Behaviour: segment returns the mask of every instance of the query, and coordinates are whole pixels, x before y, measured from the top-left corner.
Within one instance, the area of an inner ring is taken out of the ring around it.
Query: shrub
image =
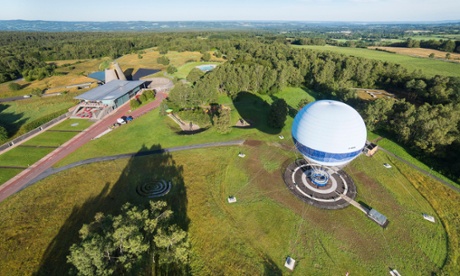
[[[17,83],[13,82],[8,85],[8,86],[11,91],[17,91],[21,89],[21,85]]]
[[[19,136],[20,135],[24,134],[34,129],[39,127],[44,124],[68,112],[68,108],[58,111],[52,113],[39,118],[35,120],[25,124],[21,126],[18,132]]]
[[[141,103],[143,103],[147,102],[147,98],[146,93],[145,95],[144,93],[140,95],[138,99]]]
[[[130,106],[132,110],[133,108],[133,110],[139,107],[141,104],[137,99],[132,99],[130,102]]]
[[[155,92],[152,90],[146,90],[143,92],[144,96],[145,94],[148,100],[152,100],[155,99]]]
[[[169,67],[168,65],[167,72],[169,74],[175,74],[173,73],[177,72],[177,68],[172,65],[170,65]]]
[[[169,65],[170,61],[166,56],[162,56],[157,58],[157,62],[160,64],[167,65]]]

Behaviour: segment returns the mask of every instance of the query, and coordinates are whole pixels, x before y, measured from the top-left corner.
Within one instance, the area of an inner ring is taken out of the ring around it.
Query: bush
[[[211,58],[211,54],[207,52],[203,53],[203,54],[201,59],[206,62],[210,60]]]
[[[152,90],[146,90],[143,92],[144,96],[145,94],[148,100],[152,100],[155,99],[155,92]]]
[[[141,103],[144,103],[148,101],[146,100],[148,100],[146,95],[144,93],[140,95],[138,99]]]
[[[18,132],[19,136],[20,135],[24,134],[34,129],[39,127],[44,124],[68,112],[68,108],[58,111],[52,113],[39,118],[35,120],[25,124],[21,126]]]
[[[133,110],[139,107],[141,104],[137,99],[132,99],[130,102],[130,106],[132,110]]]
[[[17,83],[13,82],[8,85],[8,86],[11,91],[17,91],[21,89],[21,85]]]
[[[172,65],[170,65],[169,67],[168,65],[167,72],[169,74],[175,74],[173,73],[177,72],[177,68]]]
[[[157,58],[157,62],[160,64],[167,65],[169,65],[170,61],[166,56],[162,56]]]
[[[203,110],[199,108],[200,109],[192,110],[180,111],[178,115],[182,120],[186,121],[190,121],[200,126],[200,128],[207,128],[211,126],[212,122],[210,116],[204,112],[203,111]]]

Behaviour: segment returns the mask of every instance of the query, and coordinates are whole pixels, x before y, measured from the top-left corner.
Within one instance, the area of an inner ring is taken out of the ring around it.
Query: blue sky
[[[82,21],[128,21],[132,20],[155,21],[226,20],[285,20],[308,21],[421,21],[460,20],[460,0],[188,0],[95,0],[12,0],[3,2],[0,12],[0,20],[16,19],[37,20]]]

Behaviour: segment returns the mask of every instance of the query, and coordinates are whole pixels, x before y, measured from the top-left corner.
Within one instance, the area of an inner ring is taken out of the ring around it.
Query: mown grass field
[[[25,147],[18,146],[0,155],[0,166],[13,166],[26,167],[36,162],[54,150],[53,148]],[[56,147],[60,146],[79,133],[77,132],[55,132],[45,131],[27,141],[21,144],[27,146],[52,146]],[[49,129],[53,130],[77,130],[82,131],[88,127],[93,123],[87,120],[72,119],[67,119]],[[12,169],[0,168],[0,185],[4,183],[22,171],[21,169]],[[78,125],[71,126],[76,123]]]
[[[252,142],[251,146],[203,149],[173,153],[169,164],[176,167],[169,177],[183,181],[185,187],[180,194],[171,193],[166,200],[181,199],[186,207],[182,215],[189,232],[192,248],[190,271],[195,275],[236,274],[288,274],[283,265],[287,255],[298,261],[293,275],[338,275],[348,272],[355,275],[386,275],[390,265],[405,275],[438,273],[447,253],[445,232],[437,214],[426,199],[414,187],[405,175],[418,175],[409,168],[397,165],[381,152],[374,158],[361,157],[346,169],[357,183],[359,199],[386,215],[391,222],[387,229],[383,230],[353,207],[335,211],[320,210],[302,202],[289,192],[282,180],[280,169],[284,161],[296,159],[295,152],[282,149],[273,142]],[[1,232],[0,251],[4,257],[0,261],[0,274],[32,274],[37,271],[64,275],[69,266],[64,263],[68,245],[76,241],[81,224],[92,220],[92,216],[99,211],[114,213],[127,200],[137,203],[146,201],[135,193],[135,187],[145,179],[155,179],[159,175],[166,176],[156,160],[163,156],[147,156],[82,166],[52,176],[13,196],[0,204]],[[422,219],[422,211],[434,215],[439,223],[433,224]],[[392,170],[384,169],[381,162],[391,162],[396,165]],[[227,204],[228,195],[235,195],[237,203]],[[458,208],[459,201],[449,200],[450,208]],[[451,218],[445,217],[443,223],[453,227]],[[241,150],[247,154],[244,160],[236,156]],[[459,250],[455,244],[448,250]],[[455,272],[455,263],[449,264]]]
[[[0,166],[12,166],[27,167],[33,164],[54,150],[53,148],[38,148],[20,147],[16,147],[0,155]]]
[[[330,51],[346,55],[378,60],[400,64],[409,70],[409,71],[420,70],[425,74],[429,76],[440,75],[460,77],[460,64],[424,58],[413,57],[389,53],[373,50],[357,48],[326,46],[313,46],[315,45],[297,46],[292,46],[298,48],[303,48],[321,51]]]

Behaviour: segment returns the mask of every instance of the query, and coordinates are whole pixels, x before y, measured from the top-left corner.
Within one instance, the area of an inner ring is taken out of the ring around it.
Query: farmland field
[[[383,61],[400,64],[409,70],[409,71],[420,70],[425,74],[429,76],[440,75],[460,77],[460,64],[424,58],[413,57],[389,53],[367,49],[342,47],[328,46],[292,46],[298,48],[302,48],[321,51],[329,51],[347,55]]]
[[[428,58],[430,54],[434,54],[435,58],[440,59],[446,59],[446,56],[447,52],[430,49],[419,48],[415,48],[393,47],[369,47],[369,49],[381,49],[393,52],[404,55],[420,57]],[[456,62],[460,62],[460,54],[456,53],[450,53],[450,58],[449,60]]]

